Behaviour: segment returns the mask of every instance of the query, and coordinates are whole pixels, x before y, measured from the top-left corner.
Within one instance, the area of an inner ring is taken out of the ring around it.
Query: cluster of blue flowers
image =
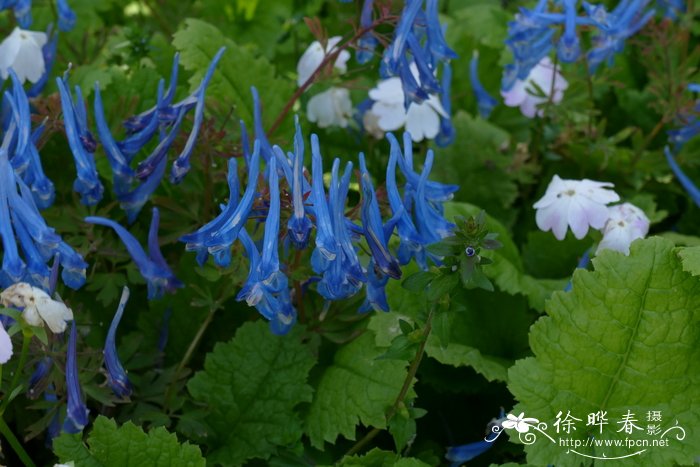
[[[32,0],[0,0],[0,11],[10,9],[12,9],[19,26],[24,29],[28,29],[31,25],[33,21],[31,10],[32,6]],[[61,31],[69,31],[75,26],[76,16],[66,0],[56,0],[56,4],[58,15],[58,26]]]
[[[521,8],[514,21],[509,23],[506,44],[512,52],[515,62],[506,66],[501,87],[505,91],[512,88],[517,80],[525,80],[534,66],[556,46],[558,59],[564,63],[574,62],[580,58],[582,52],[578,28],[582,27],[591,30],[591,47],[586,53],[586,61],[590,72],[594,73],[604,61],[611,65],[616,54],[621,52],[627,39],[638,32],[654,15],[656,10],[650,6],[651,0],[622,0],[610,11],[602,4],[594,4],[585,1],[581,2],[584,15],[579,15],[578,0],[558,0],[552,3],[558,6],[554,10],[549,10],[550,0],[539,0],[535,7],[531,9]],[[685,8],[682,1],[674,0],[658,2],[656,6],[666,16],[674,18]],[[557,36],[556,31],[563,27],[563,33]]]
[[[364,157],[360,154],[360,181],[362,196],[360,209],[361,226],[345,215],[353,164],[348,162],[341,175],[339,158],[333,161],[329,188],[324,187],[323,162],[317,135],[311,135],[311,182],[304,176],[305,142],[297,121],[293,151],[286,154],[280,147],[270,145],[262,128],[257,92],[253,89],[255,104],[255,141],[251,151],[245,135],[243,145],[244,157],[248,167],[247,186],[241,196],[236,159],[230,159],[228,169],[229,200],[218,216],[195,232],[182,238],[187,250],[196,252],[198,263],[203,264],[211,254],[217,265],[224,267],[230,264],[233,244],[239,239],[249,260],[249,276],[237,298],[255,307],[269,321],[273,332],[281,334],[288,331],[296,319],[285,266],[279,258],[279,239],[284,237],[286,246],[301,250],[308,249],[315,226],[314,248],[311,254],[311,266],[316,275],[307,281],[315,284],[317,292],[328,301],[341,300],[354,295],[365,285],[366,299],[360,310],[389,310],[384,288],[389,278],[401,278],[401,267],[414,259],[422,268],[427,268],[427,259],[431,257],[425,247],[452,234],[453,225],[444,218],[442,204],[451,198],[458,187],[427,180],[433,164],[433,153],[429,150],[422,171],[414,171],[411,139],[409,134],[404,134],[404,149],[390,133],[391,155],[387,170],[386,188],[391,212],[388,220],[384,222]],[[286,222],[286,233],[280,234],[282,219],[280,196],[280,178],[284,180],[291,193],[292,207]],[[249,219],[265,218],[263,238],[260,245],[253,240],[246,227]],[[398,251],[394,254],[388,242],[396,229],[399,238]],[[396,181],[397,165],[405,180],[402,194]],[[365,241],[369,255],[364,265],[359,242]],[[262,159],[267,167],[261,176],[259,166]],[[260,181],[268,190],[259,188]]]
[[[7,287],[17,282],[26,282],[48,290],[50,270],[46,264],[57,255],[62,268],[62,277],[65,284],[76,290],[84,284],[87,264],[45,221],[39,211],[51,205],[55,197],[54,186],[43,170],[36,144],[43,131],[43,124],[32,130],[29,101],[21,84],[12,71],[12,90],[5,92],[3,97],[2,142],[0,149],[0,235],[3,247],[2,269],[0,273],[0,286]]]
[[[221,48],[213,59],[199,87],[191,94],[177,103],[173,102],[176,92],[178,72],[178,54],[174,58],[169,87],[165,91],[165,81],[161,79],[158,89],[156,106],[123,121],[128,135],[118,142],[111,133],[105,116],[99,84],[95,82],[94,115],[97,127],[97,132],[112,170],[114,194],[127,214],[128,222],[133,222],[144,205],[161,182],[167,167],[167,155],[178,134],[184,119],[189,112],[194,110],[194,123],[183,149],[174,162],[171,170],[170,179],[172,183],[179,183],[190,169],[190,159],[203,121],[205,93],[216,67],[225,49]],[[104,189],[99,179],[94,159],[97,142],[89,128],[86,108],[79,86],[75,86],[75,100],[71,95],[67,82],[69,77],[57,78],[57,83],[60,93],[67,138],[75,160],[78,175],[73,187],[81,196],[81,201],[87,205],[94,205],[102,199]],[[131,165],[135,155],[154,139],[158,137],[158,145],[134,170]]]

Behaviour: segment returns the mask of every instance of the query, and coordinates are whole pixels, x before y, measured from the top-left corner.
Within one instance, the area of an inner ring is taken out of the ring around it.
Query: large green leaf
[[[683,270],[689,272],[693,275],[696,276],[700,275],[700,246],[693,247],[683,248],[678,251],[680,257],[683,265]]]
[[[186,467],[205,466],[205,461],[198,447],[188,443],[180,444],[175,434],[169,433],[165,428],[159,427],[146,433],[139,427],[130,422],[118,427],[115,421],[100,415],[95,421],[93,428],[87,439],[87,447],[82,441],[80,435],[63,434],[53,442],[54,450],[63,464],[73,460],[76,467],[108,467],[112,466],[135,467],[145,466],[164,467]]]
[[[181,54],[181,63],[187,69],[193,72],[190,82],[193,89],[197,87],[213,57],[222,45],[227,48],[212,79],[207,95],[217,102],[224,113],[228,113],[228,109],[233,107],[236,117],[235,121],[241,118],[251,129],[253,122],[253,101],[251,93],[251,86],[255,86],[261,94],[263,113],[263,123],[267,129],[282,109],[286,101],[294,93],[294,83],[290,80],[278,78],[274,67],[267,59],[258,56],[253,48],[240,46],[224,35],[214,26],[203,21],[192,19],[186,19],[184,28],[175,34],[173,44]],[[291,116],[288,123],[291,125]]]
[[[295,410],[297,405],[311,400],[312,389],[306,382],[308,373],[315,361],[311,354],[310,346],[303,343],[301,339],[303,328],[297,325],[289,335],[282,336],[273,335],[264,321],[245,323],[230,342],[217,344],[212,352],[207,355],[204,365],[204,370],[197,373],[188,384],[188,388],[195,399],[208,405],[211,412],[205,421],[214,431],[210,444],[211,449],[207,457],[209,461],[225,465],[237,465],[250,458],[267,458],[280,446],[290,445],[298,441],[302,435],[301,421]]]
[[[650,421],[664,431],[676,424],[685,429],[686,438],[680,442],[675,436],[681,432],[677,427],[666,435],[668,447],[580,447],[576,450],[584,455],[609,458],[628,455],[643,450],[641,454],[615,461],[615,465],[667,465],[692,463],[700,442],[700,343],[700,281],[684,271],[672,242],[657,237],[633,243],[629,258],[617,252],[604,251],[593,261],[595,272],[579,270],[574,274],[572,292],[556,292],[546,306],[547,315],[532,326],[530,341],[535,356],[517,362],[509,373],[509,387],[519,402],[513,411],[549,423],[553,442],[540,435],[536,442],[526,447],[529,462],[537,464],[572,465],[591,461],[558,445],[557,436],[586,442],[593,437],[598,440],[659,439],[662,434],[648,435],[648,412],[659,411],[662,416],[661,422]],[[575,432],[557,435],[552,424],[560,410],[581,419]],[[598,426],[586,426],[588,414],[606,410],[609,423],[601,432]],[[627,435],[620,422],[628,411],[635,415],[639,429]],[[595,461],[597,465],[610,465],[608,461]]]
[[[324,441],[334,443],[339,434],[350,440],[355,440],[355,429],[358,423],[368,426],[383,428],[387,427],[385,414],[394,402],[407,375],[406,362],[397,360],[376,360],[385,350],[376,346],[372,332],[368,332],[343,347],[336,353],[333,364],[325,370],[318,386],[305,423],[305,428],[314,446],[322,449]]]
[[[361,456],[354,456],[343,459],[338,465],[340,467],[422,467],[431,465],[418,459],[410,457],[401,457],[401,455],[389,451],[385,451],[375,448],[370,451],[366,454]]]

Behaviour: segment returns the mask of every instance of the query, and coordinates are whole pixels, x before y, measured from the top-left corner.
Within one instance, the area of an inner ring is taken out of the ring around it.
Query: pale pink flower
[[[544,196],[532,206],[536,209],[536,224],[543,231],[551,230],[558,240],[564,240],[569,226],[577,239],[582,239],[587,234],[589,227],[602,230],[609,216],[607,204],[620,200],[619,196],[613,191],[605,187],[613,187],[612,183],[594,181],[586,179],[580,180],[567,180],[555,175],[547,188]]]
[[[602,231],[603,235],[603,239],[599,244],[597,251],[599,252],[604,249],[611,249],[622,253],[628,256],[630,249],[630,245],[634,240],[645,237],[648,232],[650,221],[642,210],[630,203],[615,205],[608,208],[609,217]]]
[[[543,110],[537,108],[538,105],[546,102],[551,97],[552,104],[557,104],[562,100],[564,91],[568,88],[568,82],[559,72],[559,68],[555,68],[549,57],[544,57],[530,72],[526,80],[517,80],[510,90],[501,92],[505,105],[512,107],[520,107],[521,112],[528,118],[532,118],[536,115],[543,116]],[[542,97],[535,87],[539,87],[544,94]]]

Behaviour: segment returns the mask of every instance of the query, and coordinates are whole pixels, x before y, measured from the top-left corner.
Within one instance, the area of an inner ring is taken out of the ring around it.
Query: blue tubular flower
[[[251,89],[251,93],[253,97],[254,123],[255,140],[260,142],[260,152],[266,164],[271,158],[275,157],[271,145],[268,140],[263,126],[261,105],[259,95],[257,89],[253,86]]]
[[[129,224],[135,220],[143,206],[148,200],[150,196],[158,187],[165,173],[167,162],[167,152],[174,142],[185,114],[184,111],[180,110],[176,121],[169,133],[157,146],[149,158],[153,162],[157,164],[152,170],[147,171],[145,178],[141,180],[141,184],[128,193],[120,193],[117,190],[117,197],[120,202],[120,206],[126,211]],[[137,177],[143,175],[142,173],[137,173]]]
[[[479,54],[476,49],[470,62],[470,80],[473,92],[476,98],[479,115],[484,119],[488,119],[493,109],[499,102],[487,92],[480,82],[478,75],[478,64]]]
[[[441,84],[442,88],[442,92],[440,98],[445,115],[440,115],[440,130],[436,138],[436,144],[440,147],[445,147],[450,145],[454,141],[455,135],[454,127],[451,122],[451,90],[452,70],[451,66],[448,62],[444,62],[442,68],[442,80]]]
[[[117,310],[109,328],[103,352],[105,365],[107,369],[107,381],[114,394],[123,399],[129,397],[133,390],[126,373],[119,359],[116,347],[116,332],[124,311],[127,302],[129,298],[129,288],[124,286]]]
[[[364,154],[360,153],[361,183],[362,187],[363,199],[361,213],[364,235],[370,249],[374,263],[377,269],[386,275],[394,279],[401,279],[401,269],[398,261],[390,252],[388,246],[388,242],[384,235],[384,229],[379,208],[371,179],[366,167]]]
[[[255,140],[254,149],[248,174],[248,184],[240,201],[237,205],[232,205],[230,211],[227,206],[226,217],[220,217],[223,222],[211,223],[209,228],[202,232],[196,232],[194,237],[183,236],[183,240],[187,242],[196,244],[201,241],[202,244],[207,247],[210,254],[215,254],[223,250],[228,250],[235,241],[241,228],[245,225],[253,205],[256,191],[256,186],[259,173],[259,162],[260,148],[259,141]]]
[[[398,157],[399,167],[406,178],[407,184],[412,190],[416,190],[420,182],[421,177],[413,171],[412,152],[412,141],[409,133],[404,133],[403,137],[404,145],[404,157]],[[433,203],[437,203],[449,201],[454,197],[454,193],[459,189],[459,185],[450,185],[428,180],[424,180],[425,197]]]
[[[23,29],[29,29],[33,21],[31,12],[32,0],[15,0],[13,3],[13,8],[15,17],[19,25]]]
[[[439,23],[437,7],[437,0],[425,0],[425,10],[422,10],[424,0],[410,0],[406,3],[397,26],[393,42],[385,51],[380,71],[381,77],[386,78],[394,76],[400,77],[404,94],[406,110],[412,102],[422,103],[431,94],[443,92],[440,85],[434,76],[439,63],[444,63],[457,56],[446,44],[442,28]],[[412,74],[411,67],[414,63],[417,70],[417,77]]]
[[[577,263],[576,269],[586,269],[590,262],[590,256],[591,250],[590,248],[584,252],[579,260],[578,265]],[[572,289],[572,283],[570,279],[564,289],[565,293]]]
[[[117,233],[147,283],[148,289],[148,299],[161,298],[165,292],[174,293],[176,289],[184,286],[174,275],[171,269],[165,262],[160,251],[157,239],[159,216],[158,210],[154,206],[149,236],[149,256],[143,249],[135,237],[120,225],[109,219],[92,216],[84,218],[86,222],[110,227]]]
[[[695,115],[700,114],[700,99],[697,99],[693,111],[690,115],[684,115],[679,119],[683,121],[683,126],[668,132],[669,140],[673,144],[674,152],[676,153],[680,152],[685,144],[699,134],[700,134],[700,119]],[[688,85],[688,90],[696,93],[700,93],[700,83],[693,83]]]
[[[434,156],[432,150],[428,150],[423,168],[418,185],[413,193],[413,198],[415,209],[415,216],[417,220],[419,233],[431,243],[439,241],[444,238],[452,235],[452,232],[455,226],[444,218],[440,209],[432,202],[428,198],[426,192],[427,178],[432,168]]]
[[[183,236],[180,240],[186,243],[186,251],[197,251],[197,261],[200,266],[204,264],[208,257],[208,249],[205,243],[210,236],[224,225],[235,210],[239,203],[239,184],[237,170],[237,162],[235,158],[228,159],[228,173],[227,178],[229,189],[229,199],[228,203],[217,217],[194,233]],[[218,265],[224,267],[228,266],[228,262],[221,263],[217,262]]]
[[[559,59],[565,63],[571,63],[575,61],[579,58],[581,50],[578,36],[576,32],[576,28],[577,6],[578,0],[560,0],[564,7],[565,23],[564,21],[565,28],[564,33],[558,42],[557,49]]]
[[[217,65],[226,49],[222,47],[213,58],[205,75],[198,89],[193,93],[192,97],[196,98],[195,114],[193,127],[189,135],[183,151],[174,162],[171,172],[171,181],[178,184],[190,169],[190,165],[189,160],[195,145],[203,119],[205,99],[205,93]]]
[[[75,160],[77,172],[77,178],[74,184],[74,190],[81,195],[81,202],[86,205],[94,205],[101,200],[104,189],[99,180],[93,154],[95,148],[87,130],[84,106],[82,99],[75,106],[67,85],[67,78],[56,78],[59,90],[63,112],[66,135]]]
[[[314,256],[318,252],[323,257],[318,260],[333,261],[338,253],[335,239],[333,235],[333,228],[327,202],[323,180],[323,169],[322,158],[319,147],[318,135],[312,134],[311,139],[312,161],[312,187],[313,207],[316,220],[316,225],[317,231],[315,240],[316,246]],[[313,268],[318,272],[325,269],[321,267]]]
[[[393,214],[400,216],[397,223],[397,229],[400,241],[398,256],[400,264],[405,265],[413,258],[415,258],[420,267],[425,270],[427,266],[424,246],[430,242],[423,240],[417,230],[414,224],[409,211],[405,206],[400,195],[396,181],[396,167],[398,159],[403,157],[398,142],[392,134],[386,134],[391,144],[390,157],[387,165],[386,182],[386,188],[390,206]]]
[[[329,200],[330,211],[332,215],[332,223],[334,239],[336,243],[337,255],[331,261],[315,260],[312,254],[312,265],[317,272],[323,272],[323,276],[317,286],[318,293],[328,300],[339,300],[352,296],[360,289],[362,282],[367,281],[350,237],[344,211],[352,168],[352,163],[348,162],[343,177],[339,181],[339,170],[340,160],[335,158],[332,170]]]
[[[298,118],[295,121],[296,130],[294,140],[293,169],[292,194],[293,214],[289,219],[287,224],[288,232],[288,237],[294,246],[298,249],[304,249],[308,243],[312,227],[311,222],[306,215],[306,211],[304,205],[304,178],[303,174],[304,152],[304,145]]]
[[[359,38],[357,46],[356,59],[359,64],[365,64],[370,61],[373,56],[378,41],[370,30]],[[373,0],[364,0],[360,17],[360,28],[365,29],[370,28],[372,21]]]
[[[76,20],[76,16],[68,4],[66,0],[56,0],[58,11],[58,25],[60,30],[66,32],[72,30],[75,25]]]
[[[276,168],[276,159],[270,159],[268,184],[269,186],[269,208],[267,217],[265,223],[262,254],[260,266],[261,276],[263,280],[269,280],[275,273],[279,272],[279,265],[278,242],[280,218],[280,197],[278,176]]]
[[[27,148],[29,163],[27,170],[23,173],[22,177],[25,183],[30,187],[33,198],[37,206],[41,209],[45,209],[51,206],[55,199],[55,188],[53,182],[45,175],[36,145],[37,142],[44,130],[43,122],[33,133],[30,143]]]
[[[464,463],[477,457],[490,449],[493,445],[493,443],[485,440],[481,440],[476,442],[470,443],[464,445],[447,448],[448,450],[445,457],[452,462],[451,467],[459,467]]]
[[[599,32],[592,39],[593,47],[587,54],[588,66],[591,73],[595,72],[601,63],[607,61],[609,67],[613,63],[615,54],[620,53],[623,49],[625,40],[638,32],[654,15],[654,9],[643,12],[651,0],[626,0],[619,3],[613,11],[608,13],[602,5],[592,5],[584,1],[583,5]]]
[[[77,336],[75,321],[72,321],[67,353],[66,368],[67,408],[67,412],[63,427],[64,431],[70,434],[75,434],[81,432],[88,422],[88,416],[89,412],[83,399],[78,375],[76,342]]]
[[[94,111],[99,136],[111,167],[112,168],[115,190],[118,195],[127,190],[133,180],[134,174],[133,170],[129,166],[129,161],[121,151],[113,137],[105,118],[99,83],[95,82],[95,90]]]
[[[678,180],[696,205],[700,207],[700,190],[682,170],[675,160],[675,159],[668,146],[664,150],[667,162]]]
[[[380,271],[376,267],[374,260],[370,260],[367,273],[367,282],[365,288],[366,296],[365,300],[358,311],[363,313],[371,310],[389,312],[389,307],[385,287],[388,282],[389,277]]]
[[[42,391],[42,389],[46,384],[46,377],[51,369],[53,364],[51,357],[43,356],[36,365],[35,369],[30,378],[28,385],[27,396],[31,399],[36,399]]]

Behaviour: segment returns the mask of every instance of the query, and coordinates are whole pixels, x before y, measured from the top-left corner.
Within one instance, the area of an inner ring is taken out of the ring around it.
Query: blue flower
[[[316,227],[317,231],[315,240],[316,248],[313,253],[318,259],[318,261],[331,261],[336,258],[338,251],[333,233],[333,227],[328,206],[323,180],[323,166],[322,157],[320,151],[318,137],[312,133],[311,138],[312,162],[312,186],[313,210],[315,215]],[[324,268],[316,267],[317,272],[321,272]]]
[[[6,7],[13,7],[14,14],[20,27],[23,29],[28,29],[31,25],[33,21],[31,12],[32,0],[16,0],[9,2],[12,4]]]
[[[359,64],[365,64],[371,60],[374,54],[374,51],[378,42],[372,31],[368,31],[359,38],[357,46],[356,59]],[[372,13],[374,1],[372,0],[364,0],[360,16],[360,28],[364,29],[369,28],[372,24]]]
[[[668,145],[664,150],[667,162],[678,180],[696,205],[700,207],[700,190],[682,170],[676,161]]]
[[[565,17],[564,26],[565,26],[564,33],[559,40],[557,50],[559,59],[565,63],[571,63],[576,61],[579,57],[581,52],[579,39],[576,32],[577,6],[578,0],[559,0],[563,4]]]
[[[132,386],[122,365],[119,359],[116,347],[116,332],[124,311],[127,302],[129,298],[129,289],[124,286],[117,310],[109,328],[103,352],[104,356],[105,365],[107,369],[107,383],[115,394],[121,398],[128,398],[132,392]]]
[[[213,58],[198,89],[190,96],[196,100],[194,123],[183,150],[174,162],[171,173],[171,181],[178,184],[190,169],[189,159],[194,148],[203,119],[205,99],[205,93],[217,65],[226,49],[222,47]]]
[[[401,269],[398,261],[389,250],[387,238],[385,237],[383,224],[373,185],[366,167],[364,155],[360,152],[360,158],[361,182],[363,198],[362,203],[361,213],[364,235],[371,252],[375,267],[384,274],[394,279],[400,279],[401,275]]]
[[[72,10],[68,4],[66,0],[56,0],[58,11],[58,25],[60,30],[65,32],[72,30],[75,25],[76,19],[76,14]]]
[[[161,298],[165,292],[173,293],[178,288],[184,285],[177,279],[161,254],[158,240],[159,210],[154,207],[148,238],[148,256],[134,236],[119,224],[109,219],[92,216],[84,218],[86,222],[110,227],[116,232],[127,249],[137,267],[147,283],[148,289],[148,299]]]
[[[78,372],[76,343],[77,335],[75,321],[72,321],[67,353],[66,364],[67,413],[63,426],[63,430],[70,434],[80,433],[87,424],[89,411],[87,408],[82,396]]]
[[[439,20],[436,0],[425,0],[425,10],[422,9],[424,0],[408,0],[397,25],[393,41],[385,51],[380,72],[383,78],[394,76],[400,77],[404,91],[405,101],[405,106],[407,110],[411,102],[421,103],[431,95],[442,92],[440,84],[434,76],[439,63],[445,63],[449,60],[457,57],[456,53],[450,49],[445,40],[443,30]],[[414,62],[418,72],[418,78],[414,77],[410,67]]]
[[[684,145],[700,133],[700,119],[698,119],[696,115],[700,112],[700,99],[698,99],[694,105],[693,112],[688,115],[683,115],[678,119],[682,121],[683,126],[668,132],[670,142],[673,144],[674,152],[680,152]],[[688,84],[688,89],[692,92],[700,93],[700,83]]]
[[[46,265],[58,252],[63,269],[62,276],[65,284],[72,288],[80,288],[85,281],[85,270],[87,266],[81,257],[60,238],[46,223],[39,212],[32,191],[17,173],[11,162],[20,160],[24,157],[29,159],[27,164],[19,163],[30,183],[36,181],[39,175],[43,175],[38,157],[31,149],[35,149],[29,133],[29,125],[20,119],[29,119],[28,109],[22,112],[21,98],[16,100],[8,98],[13,109],[11,122],[5,132],[0,150],[0,237],[2,237],[3,254],[2,269],[0,273],[0,286],[6,287],[21,281],[49,290],[49,269]],[[17,153],[9,154],[9,150],[16,151],[25,151],[24,154]],[[24,256],[24,260],[20,257],[18,243]]]
[[[59,90],[63,112],[63,117],[67,139],[75,160],[77,172],[77,178],[74,184],[74,190],[80,194],[82,203],[89,206],[96,204],[102,199],[104,189],[99,179],[94,160],[94,154],[96,147],[96,143],[87,126],[87,117],[80,87],[76,86],[76,97],[75,104],[68,88],[67,77],[62,78],[58,77],[56,80]]]
[[[593,23],[597,27],[598,33],[593,36],[592,40],[593,46],[587,53],[587,59],[590,72],[595,72],[601,63],[607,62],[610,67],[614,60],[614,56],[622,51],[625,40],[638,32],[654,15],[654,9],[643,12],[650,0],[627,0],[619,3],[612,12],[608,13],[604,6],[590,4],[584,1],[583,6],[588,13]]]
[[[472,58],[470,62],[470,80],[473,92],[476,98],[479,114],[483,119],[487,119],[490,115],[493,109],[499,102],[487,92],[480,82],[478,75],[478,65],[479,53],[475,50]]]
[[[306,215],[306,210],[304,204],[304,197],[309,193],[305,189],[305,179],[303,174],[304,152],[304,143],[298,118],[295,121],[296,129],[294,139],[293,168],[292,193],[292,198],[293,212],[288,221],[287,227],[288,231],[288,237],[293,245],[298,249],[304,249],[308,243],[312,227],[312,223]]]

